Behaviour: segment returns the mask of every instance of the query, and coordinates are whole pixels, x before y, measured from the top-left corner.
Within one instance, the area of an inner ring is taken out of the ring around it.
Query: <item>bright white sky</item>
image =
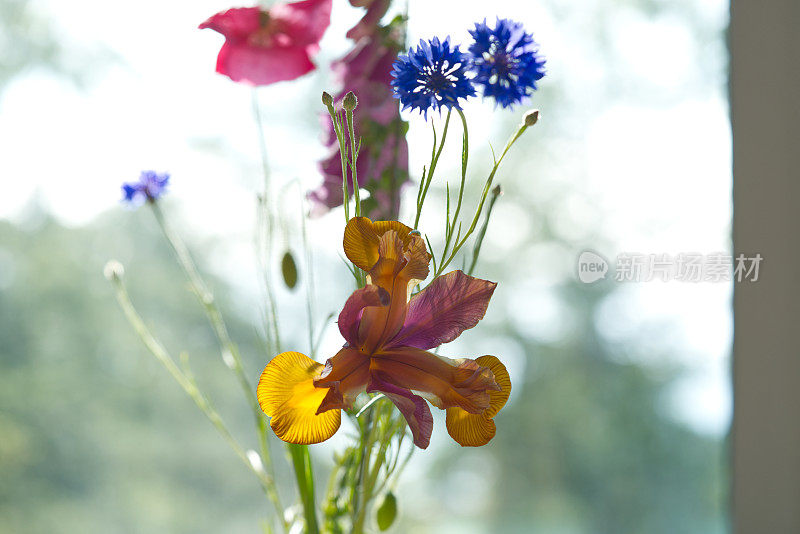
[[[91,49],[101,44],[120,59],[100,68],[100,73],[85,91],[47,73],[32,71],[16,79],[0,100],[0,217],[15,220],[35,193],[64,224],[81,225],[106,210],[119,208],[120,182],[135,179],[142,168],[169,170],[173,176],[171,195],[185,226],[201,234],[227,236],[235,244],[217,268],[253,276],[250,234],[254,223],[252,192],[260,184],[258,144],[251,109],[251,91],[212,72],[222,36],[195,28],[209,15],[231,6],[227,0],[195,0],[191,2],[139,1],[123,10],[114,2],[95,0],[42,0],[32,5],[55,22],[71,47]],[[728,231],[731,212],[730,136],[725,95],[720,92],[657,107],[618,103],[593,113],[584,124],[588,173],[563,172],[563,177],[585,193],[565,201],[563,222],[579,235],[598,220],[617,249],[602,251],[612,257],[621,252],[711,252],[729,249]],[[675,387],[670,403],[676,414],[697,429],[719,435],[728,427],[731,401],[727,363],[731,332],[729,284],[664,284],[654,282],[626,287],[608,306],[608,314],[617,318],[606,329],[610,337],[630,335],[640,325],[660,318],[673,323],[683,362],[695,370]],[[457,40],[466,40],[465,29],[475,21],[496,14],[530,22],[556,76],[571,79],[574,87],[591,87],[604,66],[586,60],[573,35],[564,34],[542,3],[494,0],[488,13],[486,1],[434,2],[410,1],[411,39],[450,34]],[[309,96],[319,94],[325,80],[312,76],[291,84],[279,84],[259,91],[273,173],[278,184],[299,178],[305,189],[319,183],[315,162],[323,152],[314,129],[316,110],[303,115]],[[697,53],[688,29],[677,19],[648,20],[622,12],[614,39],[615,60],[661,90],[669,92],[688,82]],[[335,0],[333,24],[322,44],[322,62],[342,55],[348,46],[342,35],[359,13],[342,0]],[[412,169],[420,169],[428,154],[427,126],[416,115],[412,120],[411,151]],[[478,103],[467,108],[472,132],[491,132],[492,107]],[[312,223],[311,233],[324,249],[340,229],[327,217]],[[530,319],[532,329],[547,333],[548,325],[558,324],[558,309],[544,305]],[[698,13],[713,22],[725,16],[724,0],[699,1]],[[495,231],[524,238],[526,229],[500,214]],[[563,169],[555,169],[549,184],[557,184]],[[603,0],[586,0],[594,7]]]

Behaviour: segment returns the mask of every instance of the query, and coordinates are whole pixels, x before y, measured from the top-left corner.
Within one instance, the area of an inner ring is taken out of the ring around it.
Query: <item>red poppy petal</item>
[[[390,346],[410,346],[427,350],[456,339],[462,332],[475,326],[484,316],[495,287],[496,283],[469,276],[460,271],[454,271],[437,278],[421,292],[411,298],[403,327],[397,336],[390,342]]]
[[[304,48],[293,47],[281,48],[268,48],[251,46],[245,43],[238,43],[226,42],[220,50],[217,61],[217,72],[225,75],[237,82],[243,82],[255,85],[268,85],[276,82],[295,79],[311,71],[315,68]]]
[[[233,8],[216,14],[211,17],[199,25],[199,29],[209,28],[218,32],[226,37],[226,39],[246,39],[249,34],[258,30],[261,26],[261,9],[257,7],[247,7],[243,8]]]
[[[269,11],[270,18],[279,22],[281,30],[290,37],[294,45],[301,46],[314,45],[319,42],[330,23],[332,0],[306,0],[287,4],[275,4]]]

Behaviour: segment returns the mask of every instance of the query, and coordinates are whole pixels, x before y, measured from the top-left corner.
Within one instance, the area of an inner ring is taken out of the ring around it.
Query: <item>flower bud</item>
[[[333,100],[332,96],[327,92],[323,90],[322,97],[322,103],[327,107],[328,107],[332,106]]]
[[[357,106],[357,99],[355,94],[350,90],[345,96],[342,103],[343,108],[347,111],[352,112]]]
[[[104,270],[104,276],[110,281],[116,281],[121,279],[124,275],[124,269],[123,265],[119,262],[115,260],[111,260],[106,263]]]
[[[254,450],[250,449],[246,451],[246,456],[250,464],[256,472],[261,473],[265,472],[262,460],[259,454]]]
[[[500,183],[493,188],[491,192],[494,197],[498,197],[503,194],[503,193]]]
[[[539,118],[539,111],[537,108],[526,113],[524,117],[524,123],[528,128],[536,124]]]
[[[229,369],[234,370],[236,367],[236,361],[230,351],[226,349],[222,351],[222,358],[224,363]]]

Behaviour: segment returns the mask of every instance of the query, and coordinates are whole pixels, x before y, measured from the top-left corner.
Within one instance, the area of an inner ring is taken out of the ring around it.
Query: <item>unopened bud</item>
[[[492,194],[494,197],[498,197],[503,194],[503,192],[500,184],[497,184],[492,190]]]
[[[323,90],[322,97],[322,103],[327,107],[328,107],[332,106],[333,100],[332,96],[327,92]]]
[[[259,454],[255,450],[249,449],[246,453],[247,458],[254,470],[259,473],[264,473],[264,468],[262,460]]]
[[[353,111],[357,106],[357,98],[355,94],[350,90],[345,96],[342,103],[343,108],[347,111]]]
[[[539,118],[539,110],[535,109],[530,111],[525,114],[524,119],[524,123],[528,128],[536,124]]]
[[[111,260],[106,263],[104,270],[104,276],[110,281],[115,281],[121,279],[124,275],[124,269],[123,265],[119,262],[115,260]]]
[[[236,367],[236,362],[231,352],[226,349],[222,351],[222,358],[225,365],[230,369],[234,370]]]

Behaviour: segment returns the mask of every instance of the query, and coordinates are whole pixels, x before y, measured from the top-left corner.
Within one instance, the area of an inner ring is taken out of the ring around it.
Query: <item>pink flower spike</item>
[[[216,14],[200,25],[200,29],[209,28],[221,33],[226,39],[218,55],[216,69],[218,73],[228,76],[234,81],[258,86],[295,79],[315,69],[311,57],[319,50],[319,42],[330,22],[331,0],[305,0],[289,4],[277,4],[268,10],[263,10],[257,7],[234,8]]]

